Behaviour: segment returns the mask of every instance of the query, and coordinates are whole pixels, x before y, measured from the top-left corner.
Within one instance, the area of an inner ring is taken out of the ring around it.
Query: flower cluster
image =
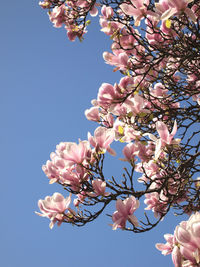
[[[79,144],[74,143],[70,142],[62,142],[56,147],[56,151],[51,153],[50,158],[42,168],[45,173],[50,180],[50,184],[57,182],[65,186],[69,186],[74,192],[79,193],[83,190],[82,185],[89,180],[91,174],[90,172],[91,168],[90,167],[98,161],[98,155],[107,151],[115,155],[114,150],[110,148],[110,144],[111,144],[114,138],[109,129],[98,127],[95,131],[93,136],[88,132],[88,141],[79,141]],[[93,180],[93,189],[94,187],[96,192],[102,192],[102,184],[98,181]],[[84,193],[88,190],[84,189]],[[93,148],[92,150],[91,145]]]
[[[63,26],[64,24],[64,26],[67,31],[67,35],[70,41],[74,41],[77,36],[81,41],[83,37],[83,36],[86,32],[86,27],[89,23],[89,21],[85,22],[82,18],[88,14],[88,13],[92,16],[97,16],[98,12],[94,1],[83,0],[75,1],[77,0],[64,1],[60,1],[56,6],[56,1],[45,0],[43,2],[39,2],[40,6],[45,9],[49,9],[49,13],[48,11],[50,21],[54,24],[54,27],[59,28]]]
[[[200,1],[186,0],[161,0],[157,1],[141,0],[112,1],[108,0],[98,3],[92,0],[71,0],[67,1],[45,0],[39,4],[43,9],[49,9],[49,17],[54,26],[60,28],[63,24],[67,31],[68,38],[73,42],[77,36],[81,40],[86,30],[86,26],[90,23],[87,19],[87,15],[96,16],[98,12],[97,8],[101,9],[99,20],[101,31],[112,40],[110,51],[104,51],[103,56],[105,63],[114,67],[114,72],[119,71],[123,76],[117,84],[104,83],[100,86],[96,99],[92,100],[92,107],[85,111],[86,118],[98,124],[93,136],[89,132],[87,139],[78,143],[64,142],[57,145],[55,152],[51,153],[50,158],[42,168],[51,183],[58,183],[75,197],[74,202],[75,210],[69,208],[71,195],[66,199],[58,193],[39,201],[40,215],[49,218],[51,222],[51,228],[56,222],[60,224],[64,222],[79,225],[83,225],[97,218],[112,201],[116,201],[116,210],[111,216],[113,222],[112,226],[113,230],[120,229],[136,232],[145,232],[156,226],[173,207],[182,213],[193,214],[188,221],[183,222],[177,227],[173,235],[165,234],[166,244],[157,244],[157,248],[165,255],[171,254],[175,267],[198,267],[200,263],[200,229],[199,178],[194,179],[195,175],[200,172],[199,158],[200,152],[199,134],[200,100],[199,28],[200,20]],[[110,146],[114,141],[122,143],[122,151],[123,157],[119,159],[127,164],[120,178],[108,177],[104,174],[103,166],[107,152],[115,157],[116,153]],[[138,220],[134,214],[138,207],[142,198],[147,210],[151,210],[155,216],[144,214],[144,219]]]

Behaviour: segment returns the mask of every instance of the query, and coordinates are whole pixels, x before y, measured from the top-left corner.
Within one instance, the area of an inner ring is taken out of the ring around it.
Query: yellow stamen
[[[171,28],[171,20],[167,19],[165,22],[166,27],[169,29]]]

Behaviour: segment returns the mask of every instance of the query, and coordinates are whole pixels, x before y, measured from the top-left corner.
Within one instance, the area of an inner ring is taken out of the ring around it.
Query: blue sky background
[[[37,203],[38,199],[57,192],[66,193],[56,185],[49,185],[48,180],[42,171],[41,166],[49,159],[49,155],[60,141],[78,141],[78,137],[86,140],[88,131],[93,132],[97,125],[86,120],[84,114],[85,109],[91,107],[90,100],[95,98],[101,83],[106,82],[112,83],[118,82],[121,77],[119,73],[112,73],[112,67],[105,64],[102,57],[102,53],[109,50],[109,38],[99,31],[98,20],[93,21],[83,43],[78,42],[72,43],[67,40],[65,29],[54,29],[45,12],[38,5],[37,1],[29,1],[25,0],[17,1],[12,0],[1,2],[0,31],[1,35],[0,50],[0,88],[1,92],[0,103],[0,120],[1,124],[0,137],[0,143],[1,151],[0,155],[1,169],[0,192],[1,209],[0,234],[0,267],[52,267],[56,266],[71,267],[154,267],[159,266],[168,267],[173,265],[170,256],[164,257],[155,248],[155,243],[164,241],[163,234],[172,233],[176,225],[181,219],[169,215],[160,225],[149,233],[141,234],[130,233],[119,230],[113,232],[109,225],[111,221],[109,217],[102,216],[95,222],[89,224],[83,228],[79,228],[64,224],[59,228],[49,229],[49,220],[38,216],[33,211],[38,210]],[[106,169],[108,176],[113,174],[113,169],[118,176],[120,172],[117,160],[108,162]],[[112,213],[115,207],[110,207]]]

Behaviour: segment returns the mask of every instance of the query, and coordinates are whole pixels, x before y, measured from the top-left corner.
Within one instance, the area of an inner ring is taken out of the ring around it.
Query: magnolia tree
[[[116,202],[116,209],[111,216],[113,221],[112,230],[121,229],[138,233],[148,231],[155,227],[166,215],[172,208],[177,215],[187,214],[191,217],[186,221],[182,221],[176,228],[173,234],[165,234],[166,243],[155,245],[164,255],[171,254],[175,267],[195,267],[200,266],[200,181],[199,173],[200,169],[200,137],[200,0],[182,0],[104,0],[97,2],[93,0],[45,0],[39,4],[43,9],[47,9],[50,20],[56,28],[64,26],[69,40],[73,41],[77,38],[82,40],[87,31],[87,27],[90,23],[87,17],[100,15],[99,20],[102,30],[112,41],[111,52],[104,52],[103,57],[106,63],[114,66],[114,71],[120,71],[122,75],[121,81],[114,84],[103,83],[99,89],[97,99],[92,100],[92,107],[86,110],[85,114],[88,120],[95,121],[98,125],[93,135],[88,132],[88,139],[78,143],[64,142],[57,145],[56,151],[51,153],[50,158],[42,168],[51,183],[57,183],[70,193],[66,198],[59,193],[55,193],[38,202],[40,211],[39,215],[50,219],[50,228],[56,224],[67,223],[82,226],[96,219],[110,203]],[[122,152],[125,157],[120,160],[128,162],[121,179],[117,177],[105,177],[103,167],[107,152],[114,156],[115,152],[111,146],[113,141],[118,141],[124,144]],[[141,218],[137,218],[134,214],[143,199],[147,210],[151,210],[154,215],[144,212]],[[134,177],[137,173],[141,174],[137,182]],[[73,208],[70,203],[72,195],[74,196]]]

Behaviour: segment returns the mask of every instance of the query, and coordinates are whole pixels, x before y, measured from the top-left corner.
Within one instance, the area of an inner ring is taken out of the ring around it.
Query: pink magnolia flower
[[[103,118],[102,124],[106,127],[108,128],[112,128],[114,123],[114,119],[113,114],[109,113],[106,113],[106,115],[101,114]]]
[[[102,106],[106,108],[110,106],[113,101],[120,98],[120,94],[116,91],[115,87],[110,84],[106,83],[103,83],[99,89],[98,96],[97,95],[97,100],[100,106]]]
[[[83,24],[78,25],[76,24],[70,24],[73,22],[67,23],[66,21],[66,25],[65,28],[67,31],[67,35],[70,41],[75,41],[75,40],[77,36],[79,40],[82,41],[83,37],[84,34],[87,33],[86,29]]]
[[[195,214],[191,215],[188,221],[182,221],[176,228],[174,232],[174,235],[170,235],[168,234],[166,239],[168,243],[164,244],[156,244],[157,249],[161,250],[163,255],[172,254],[172,259],[175,266],[176,267],[198,267],[200,263],[200,213],[196,212]]]
[[[138,182],[148,182],[150,178],[152,181],[154,177],[159,178],[157,177],[161,176],[160,170],[158,165],[152,160],[151,160],[147,162],[139,163],[137,166],[137,171],[143,173],[143,175],[142,176],[138,178]]]
[[[173,143],[173,141],[172,140],[177,131],[177,124],[175,120],[174,125],[171,133],[169,133],[168,129],[166,124],[161,121],[158,121],[156,124],[156,128],[162,142],[163,143],[167,144],[169,145]]]
[[[186,14],[194,23],[196,22],[196,18],[195,14],[191,9],[187,7],[189,3],[193,2],[193,0],[168,0],[168,3],[167,3],[169,7],[162,15],[161,18],[161,20],[166,20],[170,18],[171,16],[182,13],[182,12],[186,13]],[[157,8],[161,9],[158,2],[157,7]]]
[[[170,2],[169,0],[161,0],[157,3],[155,3],[155,7],[156,7],[155,12],[155,16],[157,16],[158,20],[165,12],[166,11],[170,9],[169,1]]]
[[[113,129],[115,133],[115,140],[121,140],[121,139],[124,135],[124,129],[126,126],[124,122],[123,122],[119,120],[121,119],[117,118],[114,123],[113,125]]]
[[[135,215],[133,215],[134,211],[139,207],[139,201],[133,196],[129,197],[124,200],[118,199],[116,202],[116,207],[117,211],[114,212],[112,216],[112,219],[114,223],[112,226],[113,230],[115,230],[118,228],[124,229],[126,225],[126,222],[127,220],[136,227],[139,226],[138,221]]]
[[[64,212],[68,209],[71,202],[71,195],[65,199],[60,193],[54,193],[53,196],[46,196],[44,200],[40,199],[38,202],[38,206],[41,212],[41,213],[36,212],[36,214],[40,216],[49,218],[51,221],[49,227],[52,229],[55,223],[57,222],[59,226],[61,224],[64,218]]]
[[[166,146],[167,145],[175,145],[180,143],[180,139],[177,139],[173,140],[173,138],[177,131],[177,124],[175,120],[174,125],[171,133],[170,134],[167,126],[164,122],[160,121],[156,122],[156,129],[160,137],[158,140],[154,135],[148,133],[143,136],[148,135],[150,139],[154,141],[156,146],[155,149],[155,153],[154,157],[156,161],[159,157],[162,151],[162,147]]]
[[[108,21],[110,20],[103,18],[105,17],[101,17],[99,22],[100,22],[101,27],[102,27],[101,31],[105,33],[106,35],[113,36],[119,32],[119,31],[123,26],[123,25],[117,22],[112,21]]]
[[[154,216],[157,218],[161,217],[162,216],[166,213],[168,206],[167,207],[168,199],[163,193],[159,194],[156,192],[154,192],[152,193],[145,194],[146,200],[145,198],[144,203],[148,206],[144,209],[147,210],[152,210],[154,212]]]
[[[48,160],[46,163],[46,165],[44,165],[43,164],[42,169],[46,175],[50,180],[50,182],[51,184],[59,180],[59,174],[60,174],[59,170],[52,161]]]
[[[171,234],[165,234],[164,237],[167,242],[166,244],[161,243],[157,243],[156,246],[157,249],[161,251],[163,255],[167,255],[172,253],[175,243],[175,240],[173,235]]]
[[[110,84],[106,83],[103,83],[99,89],[98,95],[97,98],[97,105],[102,107],[105,109],[109,109],[109,111],[115,109],[120,100],[126,96],[127,92],[129,92],[133,89],[134,83],[134,82],[133,78],[127,77],[125,77],[120,80],[119,84],[115,83],[114,86]],[[120,106],[124,106],[121,104],[120,102]]]
[[[93,179],[92,184],[95,194],[91,195],[94,196],[108,196],[111,194],[107,192],[105,192],[106,186],[106,182],[101,180],[102,179],[96,179],[98,180],[94,180]]]
[[[49,13],[49,17],[50,21],[54,24],[54,27],[58,28],[62,27],[62,24],[65,23],[66,19],[65,13],[66,7],[64,3],[63,5],[54,7],[52,12]]]
[[[130,143],[126,145],[123,149],[123,151],[122,151],[125,157],[124,159],[119,159],[123,161],[127,161],[131,163],[132,163],[136,160],[135,158],[138,153],[138,148],[137,143]]]
[[[101,11],[101,12],[104,18],[105,17],[106,19],[110,19],[114,14],[112,7],[103,5]]]
[[[57,182],[59,179],[60,181],[60,175],[61,171],[67,167],[67,162],[63,159],[56,153],[52,152],[50,155],[51,161],[49,159],[46,163],[46,165],[44,165],[43,164],[42,169],[47,176],[50,180],[49,183],[51,184]]]
[[[88,135],[88,140],[91,145],[95,148],[98,153],[105,153],[107,150],[111,155],[115,155],[116,154],[114,150],[110,148],[110,144],[113,142],[114,138],[114,131],[113,133],[112,129],[108,129],[104,127],[97,127],[94,133],[94,138],[89,132]]]
[[[88,179],[88,174],[85,168],[83,168],[78,165],[76,167],[68,168],[62,171],[60,177],[60,182],[63,184],[69,185],[71,189],[75,191],[79,191],[80,189],[81,184]]]
[[[132,127],[129,127],[127,124],[126,127],[124,129],[124,135],[121,139],[122,142],[126,142],[129,143],[133,141],[138,140],[141,138],[141,132],[136,130]]]
[[[147,7],[149,4],[149,0],[131,0],[132,5],[128,4],[125,3],[120,5],[120,7],[125,14],[131,16],[133,16],[135,21],[135,26],[139,26],[140,24],[140,20],[148,14],[150,13],[147,11]]]
[[[142,112],[145,113],[149,113],[150,111],[146,109],[145,108],[145,107],[147,104],[143,97],[142,97],[138,94],[134,95],[136,96],[130,98],[125,102],[128,109],[129,110],[135,115],[136,115]]]
[[[196,212],[195,214],[191,215],[191,216],[187,222],[181,222],[179,226],[176,227],[175,232],[176,237],[177,241],[181,244],[184,249],[182,249],[182,254],[188,253],[187,259],[193,261],[197,259],[194,259],[196,251],[196,249],[200,248],[200,213]],[[193,254],[191,255],[190,256],[190,251]],[[200,255],[198,261],[200,262]]]
[[[107,65],[108,64],[113,65],[117,67],[115,70],[115,71],[117,70],[121,70],[123,71],[128,69],[129,67],[129,57],[126,52],[122,52],[118,54],[113,54],[108,52],[104,52],[103,55],[103,57]],[[115,50],[114,52],[116,52]]]
[[[56,153],[68,163],[68,166],[70,166],[74,164],[82,164],[84,160],[86,160],[88,155],[90,154],[90,147],[88,141],[79,141],[79,144],[73,143],[75,142],[71,142],[61,143],[64,144],[64,149],[63,146],[57,146],[57,148]]]

